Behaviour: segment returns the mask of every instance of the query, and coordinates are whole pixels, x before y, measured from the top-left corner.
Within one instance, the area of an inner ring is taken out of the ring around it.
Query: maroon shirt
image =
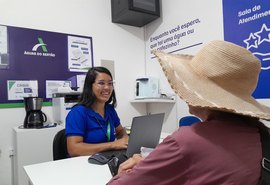
[[[259,182],[261,168],[260,164],[262,156],[260,137],[259,131],[257,127],[235,119],[221,121],[211,120],[190,126],[181,127],[170,136],[169,136],[147,157],[136,166],[128,173],[124,172],[116,176],[110,180],[109,185],[257,185]]]

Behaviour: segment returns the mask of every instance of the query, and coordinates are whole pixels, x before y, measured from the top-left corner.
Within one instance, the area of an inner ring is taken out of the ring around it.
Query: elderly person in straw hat
[[[155,53],[170,84],[174,90],[188,105],[191,113],[201,118],[204,122],[195,124],[189,127],[184,127],[180,128],[156,147],[157,148],[144,159],[139,155],[135,155],[120,166],[118,175],[111,179],[108,184],[112,185],[116,184],[121,185],[131,184],[146,185],[200,185],[204,184],[219,185],[231,184],[240,185],[255,185],[259,184],[261,168],[262,151],[259,131],[258,127],[264,127],[259,119],[270,120],[270,108],[258,103],[251,95],[255,88],[257,83],[260,70],[260,61],[247,50],[232,43],[224,41],[212,41],[203,47],[195,56],[166,54],[162,52],[155,52]]]

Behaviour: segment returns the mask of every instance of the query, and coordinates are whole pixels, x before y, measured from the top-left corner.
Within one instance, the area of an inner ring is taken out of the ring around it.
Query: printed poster
[[[8,100],[23,100],[24,97],[33,97],[38,96],[38,82],[35,80],[26,81],[28,80],[23,81],[9,80],[7,82],[8,96]]]
[[[68,57],[69,69],[70,71],[81,72],[87,72],[90,67],[92,67],[92,63],[91,58],[92,54],[91,53],[91,41],[89,38],[85,38],[73,36],[68,36]]]
[[[254,55],[260,59],[261,63],[261,70],[257,87],[253,94],[254,98],[270,98],[270,90],[269,86],[270,82],[270,21],[270,4],[269,0],[223,0],[224,26],[224,40],[232,42],[241,46],[251,51]]]
[[[5,69],[9,68],[9,63],[8,46],[8,40],[7,31],[7,27],[5,26],[0,25],[0,69]]]
[[[46,98],[51,98],[53,97],[53,93],[57,93],[66,90],[64,91],[69,91],[70,93],[71,89],[71,81],[67,81],[53,80],[46,80]]]

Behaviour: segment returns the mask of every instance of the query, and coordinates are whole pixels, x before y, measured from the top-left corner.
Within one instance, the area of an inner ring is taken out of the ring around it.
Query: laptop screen
[[[158,114],[153,114],[142,116],[134,117],[132,123],[131,128],[131,132],[129,138],[128,146],[127,151],[126,153],[127,157],[131,157],[132,155],[136,153],[140,153],[140,151],[141,147],[154,148],[156,147],[159,142],[163,122],[165,113],[160,113]]]

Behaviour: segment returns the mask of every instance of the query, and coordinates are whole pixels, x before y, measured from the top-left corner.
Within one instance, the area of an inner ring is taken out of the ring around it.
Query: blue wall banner
[[[261,70],[257,87],[253,94],[254,98],[270,98],[270,90],[269,86],[270,82],[270,20],[270,0],[223,0],[224,32],[224,40],[232,42],[241,46],[249,50],[257,57],[261,60]]]
[[[74,35],[22,28],[7,26],[1,26],[1,32],[6,33],[7,41],[7,46],[6,53],[8,61],[4,61],[0,70],[0,85],[1,89],[0,94],[0,108],[4,108],[8,107],[8,104],[17,104],[22,102],[24,95],[38,95],[39,97],[43,97],[45,103],[51,101],[50,97],[46,96],[46,80],[65,81],[75,76],[85,74],[90,67],[93,66],[93,61],[92,38],[90,37]],[[33,86],[31,81],[37,82],[37,84]],[[0,42],[0,49],[5,51]],[[33,93],[36,87],[38,89],[37,93]],[[26,84],[28,84],[26,88],[22,87]],[[11,83],[12,81],[12,86],[7,86]],[[19,87],[15,87],[16,83]],[[1,40],[5,40],[2,37]],[[72,38],[71,42],[69,38]],[[13,105],[9,107],[14,107]]]

